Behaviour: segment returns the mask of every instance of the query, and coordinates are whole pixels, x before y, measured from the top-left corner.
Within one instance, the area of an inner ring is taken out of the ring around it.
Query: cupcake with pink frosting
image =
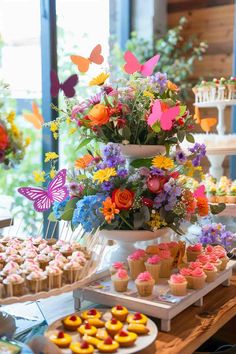
[[[206,278],[207,277],[205,273],[202,268],[195,268],[192,272],[193,285],[193,289],[198,290],[198,289],[202,289],[204,287]]]
[[[170,242],[168,244],[169,249],[171,253],[171,255],[174,259],[176,258],[179,251],[179,246],[178,242],[174,241]]]
[[[48,286],[49,290],[56,288],[60,288],[62,285],[62,277],[63,271],[58,267],[53,265],[49,265],[46,269],[46,273],[48,277]]]
[[[47,274],[41,270],[39,269],[40,270],[35,270],[30,273],[26,278],[27,286],[28,287],[30,292],[35,293],[36,293],[47,290]]]
[[[19,273],[20,269],[20,267],[18,263],[11,261],[7,263],[2,270],[1,273],[2,276],[6,277],[11,274],[14,274]]]
[[[51,259],[49,255],[42,253],[43,254],[39,254],[36,258],[39,263],[40,267],[41,268],[43,269],[41,270],[45,270],[48,265],[49,265],[50,259]]]
[[[72,255],[73,251],[73,247],[69,244],[65,244],[60,247],[60,252],[61,252],[63,256],[68,257]]]
[[[24,295],[25,291],[25,279],[18,274],[9,274],[3,281],[4,286],[6,295],[11,297],[12,296],[20,296]]]
[[[214,254],[210,255],[209,258],[209,262],[214,264],[214,265],[217,269],[219,271],[221,270],[222,262],[219,258],[215,253],[214,251]]]
[[[145,263],[146,254],[144,250],[139,249],[135,251],[135,252],[128,256],[128,263],[130,271],[131,277],[134,281],[136,279],[138,275],[146,270],[145,266],[144,262]]]
[[[80,263],[75,260],[70,260],[69,262],[64,264],[63,267],[63,274],[64,280],[66,284],[71,284],[79,280],[81,275],[82,270],[83,268]]]
[[[188,268],[181,268],[179,271],[180,275],[184,276],[187,282],[187,288],[193,288],[193,282],[192,273],[192,269]]]
[[[183,296],[187,294],[187,281],[185,277],[183,275],[179,274],[172,274],[168,283],[169,284],[171,293],[176,296]]]
[[[207,277],[206,278],[206,282],[210,283],[211,282],[215,281],[215,280],[217,276],[217,268],[213,265],[215,264],[210,263],[206,263],[203,267],[203,271],[204,271]]]
[[[4,267],[6,264],[6,258],[7,258],[5,253],[0,253],[0,269],[4,268]]]
[[[196,261],[194,262],[190,262],[188,266],[189,268],[189,269],[193,270],[197,268],[202,268],[202,266],[203,266],[201,262]]]
[[[214,251],[214,255],[219,258],[219,259],[221,262],[220,269],[219,267],[220,271],[221,271],[225,270],[228,262],[229,262],[229,257],[228,259],[227,254],[225,250],[219,249],[215,249]]]
[[[119,269],[126,269],[127,271],[127,267],[124,262],[114,262],[111,266],[109,270],[111,275],[115,274]]]
[[[210,255],[214,253],[214,246],[210,245],[207,245],[204,250],[204,253],[208,255]]]
[[[161,259],[160,269],[159,276],[161,278],[169,278],[171,274],[172,267],[174,260],[174,259],[171,255],[171,254],[170,250],[164,250],[159,252],[159,255]]]
[[[111,278],[115,291],[119,292],[123,292],[127,291],[128,284],[129,280],[129,276],[127,270],[123,268],[119,268],[117,272],[112,275]]]
[[[148,258],[146,262],[145,263],[146,270],[150,273],[155,281],[155,285],[156,284],[158,283],[160,271],[161,263],[162,260],[160,256],[156,255],[151,256],[153,257]]]
[[[139,274],[135,281],[135,284],[137,288],[138,292],[141,297],[145,297],[150,296],[152,295],[154,284],[155,286],[155,281],[152,276],[148,271],[146,271],[144,272]]]
[[[202,265],[206,265],[204,264],[209,263],[210,259],[210,256],[203,253],[201,254],[197,257],[196,262],[200,262]]]
[[[187,257],[187,261],[189,262],[193,262],[196,261],[197,257],[203,252],[203,249],[202,244],[198,243],[197,244],[191,245],[188,246],[186,250]]]

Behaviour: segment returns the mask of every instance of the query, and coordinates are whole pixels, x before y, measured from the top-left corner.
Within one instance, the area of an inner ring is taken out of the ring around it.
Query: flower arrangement
[[[181,235],[181,224],[185,219],[195,223],[197,216],[206,216],[211,212],[204,191],[201,192],[187,188],[181,180],[179,166],[176,162],[176,157],[170,157],[158,155],[151,159],[149,165],[135,168],[131,166],[126,167],[125,160],[120,151],[120,147],[116,144],[109,143],[103,150],[102,154],[95,156],[87,154],[75,162],[75,173],[68,173],[67,177],[69,182],[70,198],[60,202],[54,202],[53,211],[50,216],[50,220],[69,220],[74,229],[80,224],[86,232],[92,232],[97,229],[136,230],[140,229],[154,231],[164,227],[170,227]],[[198,149],[197,152],[191,153],[191,157],[196,159],[199,153]]]
[[[235,234],[234,234],[230,231],[226,231],[226,226],[220,223],[211,223],[213,224],[209,224],[202,226],[200,237],[200,242],[204,244],[204,245],[211,244],[217,244],[222,245],[225,249],[229,249],[231,245],[233,240],[235,240]]]
[[[24,157],[26,148],[30,142],[29,138],[24,139],[23,134],[16,125],[15,120],[15,112],[10,112],[6,118],[2,114],[0,118],[0,163],[6,168],[10,168],[20,163],[20,162]]]

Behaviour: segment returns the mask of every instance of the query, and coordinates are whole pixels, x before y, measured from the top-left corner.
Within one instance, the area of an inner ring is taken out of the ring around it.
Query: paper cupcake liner
[[[160,263],[160,270],[159,277],[162,278],[169,278],[171,274],[172,267],[174,259],[171,257],[167,259],[163,259]]]
[[[217,271],[212,271],[204,270],[205,273],[207,277],[206,276],[206,281],[207,283],[214,282],[217,276]]]
[[[48,286],[49,290],[56,288],[60,288],[62,285],[62,273],[58,274],[48,274]]]
[[[27,280],[27,286],[30,292],[35,293],[41,292],[42,291],[46,291],[47,289],[47,277],[46,277],[42,279],[39,279]]]
[[[80,279],[81,271],[81,267],[77,267],[79,268],[68,269],[64,270],[63,273],[64,280],[66,284],[71,284],[79,280]]]
[[[226,203],[227,199],[226,195],[224,196],[216,196],[216,202],[219,203]]]
[[[155,281],[155,284],[157,284],[159,279],[160,269],[161,265],[160,263],[156,264],[153,264],[145,263],[146,270],[150,273]]]
[[[226,202],[230,204],[236,204],[236,196],[227,196],[226,198]]]
[[[193,287],[193,277],[189,275],[186,275],[185,277],[187,281],[187,288],[192,289]]]
[[[114,283],[113,284],[115,291],[119,292],[123,292],[127,291],[128,284],[129,280],[116,280],[112,282]]]
[[[15,283],[4,284],[5,291],[7,296],[11,297],[14,296],[21,296],[25,294],[25,282],[24,280],[20,283],[13,284]]]
[[[219,268],[220,272],[221,271],[225,270],[229,260],[228,257],[225,257],[220,259],[221,260],[221,264]]]
[[[152,295],[154,284],[154,282],[139,282],[141,283],[136,283],[136,285],[138,292],[141,297],[146,297]]]
[[[206,276],[202,277],[204,276],[200,277],[192,277],[193,279],[193,289],[198,290],[198,289],[202,289],[203,288],[205,284]]]
[[[186,252],[187,258],[187,262],[195,262],[197,258],[202,252],[200,251],[194,251],[196,252],[188,250]]]
[[[187,294],[187,282],[181,283],[173,283],[169,281],[168,281],[172,295],[179,296],[183,296]]]
[[[145,272],[146,268],[145,267],[144,260],[134,260],[136,261],[130,260],[128,258],[128,261],[130,272],[131,277],[134,281],[137,278],[140,273]]]

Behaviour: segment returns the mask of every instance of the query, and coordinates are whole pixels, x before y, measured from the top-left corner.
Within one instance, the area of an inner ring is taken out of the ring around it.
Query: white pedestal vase
[[[104,237],[108,240],[112,240],[117,241],[115,245],[110,247],[110,249],[107,247],[106,253],[103,258],[102,263],[102,267],[109,267],[112,263],[117,261],[126,262],[128,255],[134,252],[138,248],[145,248],[147,245],[147,241],[153,241],[150,243],[161,242],[165,242],[170,241],[174,233],[170,228],[163,228],[153,232],[145,230],[101,230],[100,233],[101,237]]]
[[[131,162],[136,159],[148,158],[153,157],[159,154],[164,154],[166,151],[166,147],[163,145],[143,145],[127,144],[129,145],[118,144],[120,147],[122,155],[130,162]]]

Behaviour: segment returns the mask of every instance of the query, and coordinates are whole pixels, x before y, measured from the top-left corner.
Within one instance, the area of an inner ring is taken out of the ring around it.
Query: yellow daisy
[[[105,181],[109,181],[110,177],[116,176],[117,174],[115,169],[113,168],[105,168],[105,169],[95,172],[93,176],[93,180],[96,181],[96,179],[99,183],[103,183]]]
[[[10,123],[14,123],[13,122],[15,118],[15,112],[12,111],[12,113],[11,111],[7,117],[7,121]]]
[[[107,79],[110,75],[109,73],[102,72],[102,73],[95,77],[89,82],[89,86],[100,86],[104,84]]]
[[[58,129],[58,123],[54,121],[52,123],[51,121],[50,128],[50,129],[52,132],[56,132]]]
[[[56,153],[54,152],[48,152],[46,153],[45,154],[45,160],[43,161],[48,162],[56,159],[60,156]]]
[[[35,182],[39,183],[41,182],[45,182],[45,171],[33,171],[33,174]]]
[[[26,137],[25,142],[25,146],[28,146],[31,142],[31,138],[30,137]]]
[[[56,175],[57,172],[54,167],[50,170],[49,175],[52,180]]]
[[[149,98],[153,99],[155,98],[154,94],[149,91],[144,91],[143,94],[143,96],[147,97],[151,97]]]
[[[174,167],[174,163],[173,160],[167,157],[160,155],[155,157],[154,157],[152,161],[152,166],[156,167],[157,168],[164,169],[168,170]]]

